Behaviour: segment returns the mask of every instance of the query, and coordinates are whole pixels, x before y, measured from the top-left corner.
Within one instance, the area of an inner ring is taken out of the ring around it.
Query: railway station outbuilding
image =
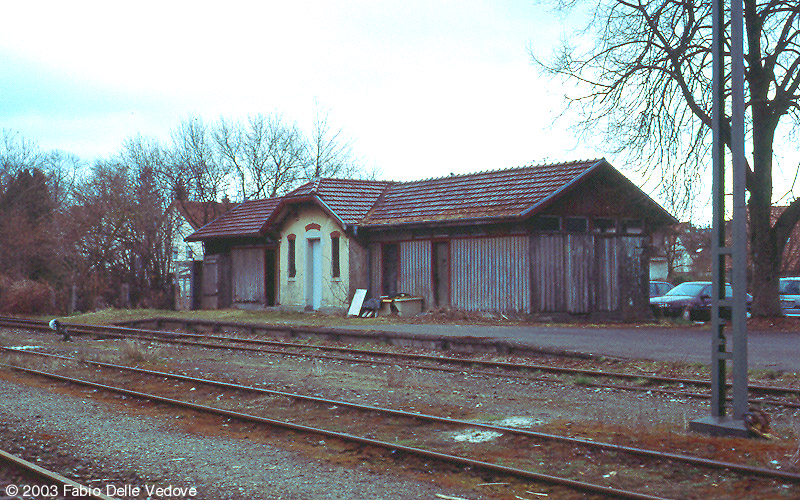
[[[604,159],[530,166],[406,182],[326,178],[315,179],[281,197],[246,201],[188,236],[185,240],[203,242],[204,258],[201,301],[204,308],[253,308],[276,307],[297,310],[346,311],[356,289],[367,288],[368,297],[407,295],[421,298],[425,311],[439,308],[539,315],[573,315],[603,318],[635,319],[649,316],[649,255],[654,241],[666,227],[678,221]]]

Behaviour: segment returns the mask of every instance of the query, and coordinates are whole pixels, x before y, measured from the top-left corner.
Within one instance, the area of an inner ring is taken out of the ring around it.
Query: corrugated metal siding
[[[530,295],[528,262],[529,246],[527,237],[513,237],[457,239],[451,241],[451,261],[452,305],[458,309],[473,311],[520,311],[529,312]]]
[[[424,308],[432,304],[431,267],[432,260],[431,253],[431,240],[422,240],[420,241],[408,241],[400,243],[400,275],[399,292],[424,297]]]
[[[237,303],[264,303],[264,283],[265,279],[264,266],[264,260],[265,252],[264,248],[245,248],[243,249],[232,249],[231,253],[233,264],[233,300]]]

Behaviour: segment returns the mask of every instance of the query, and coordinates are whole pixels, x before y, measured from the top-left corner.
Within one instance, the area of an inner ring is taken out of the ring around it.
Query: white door
[[[321,240],[316,238],[307,240],[308,243],[306,257],[306,309],[317,310],[321,307],[322,289],[322,269]]]

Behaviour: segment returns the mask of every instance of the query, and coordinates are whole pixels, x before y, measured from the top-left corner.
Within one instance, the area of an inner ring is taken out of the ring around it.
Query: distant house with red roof
[[[647,287],[650,234],[678,221],[603,159],[548,165],[541,165],[408,182],[395,182],[322,178],[303,185],[283,197],[247,201],[191,234],[186,241],[203,241],[205,253],[203,307],[281,307],[300,310],[344,310],[358,288],[366,288],[370,297],[391,296],[402,293],[423,298],[424,309],[449,308],[470,311],[498,311],[545,315],[563,314],[630,318],[647,316],[649,309]]]

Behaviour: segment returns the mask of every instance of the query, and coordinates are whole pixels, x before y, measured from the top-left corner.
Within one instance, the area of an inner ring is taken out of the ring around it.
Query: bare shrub
[[[123,345],[121,352],[123,359],[130,362],[143,362],[148,360],[149,354],[144,346],[137,342],[128,341]]]
[[[0,282],[0,313],[33,314],[38,314],[52,312],[54,308],[54,290],[50,285],[43,283],[29,280],[11,281],[6,279]]]

